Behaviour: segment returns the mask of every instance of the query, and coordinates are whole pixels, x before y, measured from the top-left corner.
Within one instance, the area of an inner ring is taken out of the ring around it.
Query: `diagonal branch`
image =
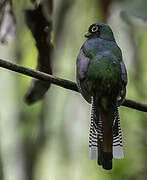
[[[60,86],[64,88],[78,92],[79,92],[77,87],[76,83],[75,83],[71,81],[56,77],[56,76],[51,75],[35,70],[18,65],[15,64],[4,60],[0,59],[0,67],[2,67],[19,73],[24,74],[28,76],[33,77],[40,80]],[[122,106],[124,106],[141,111],[146,112],[147,112],[147,104],[143,104],[132,100],[126,99]]]
[[[2,67],[19,73],[27,75],[31,77],[33,77],[40,80],[46,81],[46,82],[54,84],[62,87],[68,89],[75,91],[79,92],[78,91],[77,85],[74,82],[67,80],[62,79],[52,75],[35,70],[21,66],[4,60],[0,59],[0,67]]]

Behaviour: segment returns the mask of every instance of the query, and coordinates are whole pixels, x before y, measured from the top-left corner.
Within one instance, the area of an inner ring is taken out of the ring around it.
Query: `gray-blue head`
[[[113,33],[111,29],[107,24],[101,23],[95,23],[91,25],[90,26],[88,30],[88,33],[84,35],[86,36],[84,37],[91,38],[97,37],[108,40],[115,41],[115,39]]]

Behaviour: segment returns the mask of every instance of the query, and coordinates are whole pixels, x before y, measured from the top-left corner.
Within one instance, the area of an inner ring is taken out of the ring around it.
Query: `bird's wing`
[[[126,87],[127,83],[127,73],[125,65],[123,61],[120,62],[121,72],[121,77]]]
[[[126,91],[127,80],[128,82],[127,77],[127,73],[125,65],[123,61],[120,62],[121,74],[121,78],[123,83],[122,84],[122,88],[119,94],[118,99],[117,105],[119,106],[125,101]]]
[[[77,75],[76,80],[77,78],[77,82],[78,88],[80,92],[84,98],[88,103],[91,103],[91,97],[88,91],[88,87],[87,83],[85,79],[85,74],[87,70],[90,60],[89,58],[85,56],[81,48],[79,55],[78,53],[76,68],[77,73],[76,73]]]

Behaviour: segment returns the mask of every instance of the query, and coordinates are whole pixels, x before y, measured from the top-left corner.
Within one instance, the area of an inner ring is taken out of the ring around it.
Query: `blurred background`
[[[105,180],[109,179],[116,180],[147,180],[147,114],[142,112],[124,107],[120,107],[120,114],[125,158],[121,160],[113,160],[113,171],[106,171],[97,166],[97,161],[89,159],[88,139],[89,137],[90,112],[90,106],[78,93],[53,85],[45,84],[32,80],[32,78],[0,68],[0,135],[0,180],[83,180],[95,180],[100,179]],[[75,71],[76,57],[81,46],[85,40],[84,35],[91,23],[100,22],[108,23],[111,27],[114,33],[116,40],[122,51],[124,61],[127,67],[128,75],[127,98],[144,103],[147,103],[147,42],[147,29],[146,25],[147,15],[147,0],[135,0],[131,1],[127,0],[54,0],[53,1],[45,0],[40,5],[40,1],[30,0],[5,0],[0,3],[0,58],[31,68],[40,70],[50,74],[51,73],[59,77],[75,81]]]

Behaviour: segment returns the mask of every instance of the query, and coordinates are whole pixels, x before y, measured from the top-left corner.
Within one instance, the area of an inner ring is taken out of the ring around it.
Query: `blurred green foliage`
[[[126,8],[124,12],[123,10],[124,15],[128,17],[130,16],[134,16],[143,20],[144,21],[146,21],[147,19],[147,13],[146,9],[147,5],[147,1],[145,0],[136,0],[132,1],[126,0],[124,4],[126,5]]]

